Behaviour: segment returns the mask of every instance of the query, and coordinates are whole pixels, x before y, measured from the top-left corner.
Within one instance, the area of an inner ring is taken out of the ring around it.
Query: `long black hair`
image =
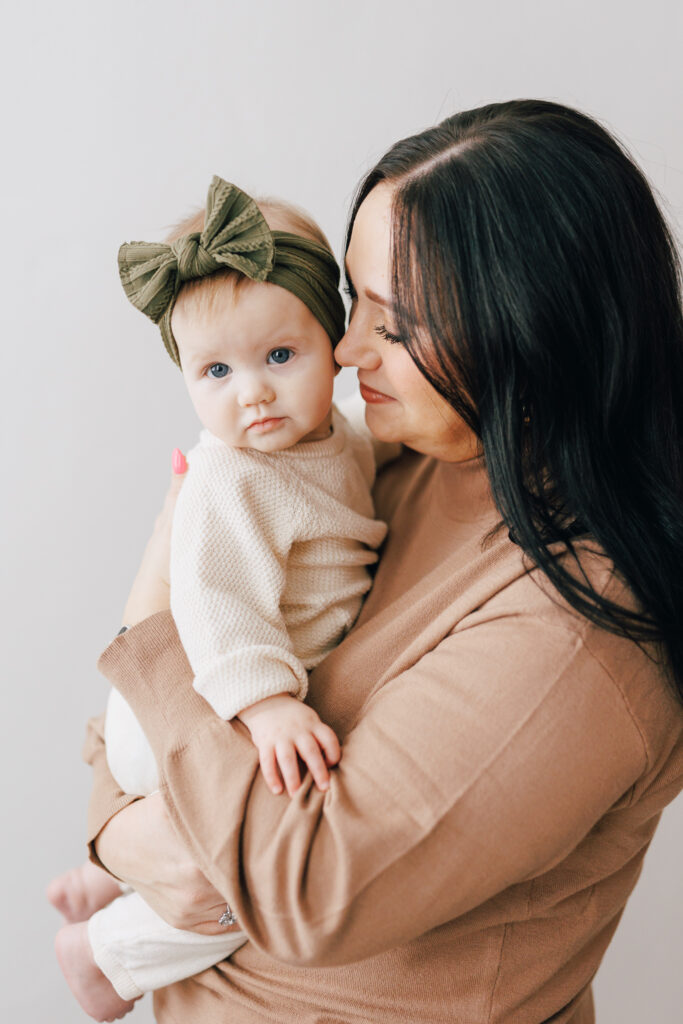
[[[394,145],[361,182],[350,217],[347,246],[358,207],[380,181],[392,183],[392,288],[397,332],[424,376],[480,437],[494,498],[512,538],[577,611],[611,632],[663,646],[668,667],[683,701],[683,327],[680,297],[680,268],[675,245],[646,179],[619,143],[592,119],[572,109],[545,101],[519,100],[469,110]],[[574,544],[578,536],[592,538],[631,590],[636,604],[619,605],[598,592],[583,571]],[[560,551],[574,556],[574,562],[556,557]]]

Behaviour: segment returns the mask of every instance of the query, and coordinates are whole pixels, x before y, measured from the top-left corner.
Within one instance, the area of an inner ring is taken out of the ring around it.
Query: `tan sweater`
[[[382,472],[375,490],[376,514],[389,523],[389,534],[371,593],[351,634],[311,673],[308,700],[344,741],[342,758],[326,795],[306,781],[294,799],[270,794],[259,770],[257,752],[241,722],[221,722],[191,687],[192,676],[169,613],[158,614],[113,641],[101,657],[100,668],[132,704],[156,752],[169,813],[197,863],[234,909],[250,941],[227,962],[154,996],[158,1024],[315,1024],[397,1024],[593,1022],[590,984],[635,881],[662,809],[683,787],[683,714],[657,665],[633,643],[602,632],[561,604],[538,573],[525,575],[519,550],[501,529],[482,550],[482,540],[497,520],[481,460],[451,466],[408,452]],[[89,822],[90,839],[126,801],[109,777],[97,720],[91,727],[86,753],[96,772]],[[621,588],[598,557],[586,555],[585,568],[615,597]]]

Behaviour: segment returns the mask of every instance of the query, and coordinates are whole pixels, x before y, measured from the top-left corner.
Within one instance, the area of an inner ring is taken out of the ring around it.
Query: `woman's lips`
[[[278,427],[283,422],[285,417],[273,417],[253,422],[248,429],[257,433],[265,433]]]
[[[393,402],[395,399],[381,392],[375,390],[359,382],[360,391],[361,395],[365,402],[373,404],[380,404]]]

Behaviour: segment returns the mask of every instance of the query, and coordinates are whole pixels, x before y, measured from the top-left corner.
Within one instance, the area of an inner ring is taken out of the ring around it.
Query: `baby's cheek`
[[[329,367],[326,365],[317,379],[315,387],[317,408],[321,413],[321,415],[325,415],[332,402],[334,391],[334,374],[329,371]]]
[[[313,425],[317,425],[323,421],[328,414],[332,400],[332,396],[324,394],[318,398],[310,420],[314,421]]]

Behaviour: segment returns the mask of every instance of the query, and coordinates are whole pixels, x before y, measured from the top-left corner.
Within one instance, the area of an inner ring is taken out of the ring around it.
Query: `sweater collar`
[[[484,455],[461,462],[447,462],[434,459],[434,495],[441,509],[451,519],[462,522],[472,522],[492,516],[500,517],[492,496]]]

